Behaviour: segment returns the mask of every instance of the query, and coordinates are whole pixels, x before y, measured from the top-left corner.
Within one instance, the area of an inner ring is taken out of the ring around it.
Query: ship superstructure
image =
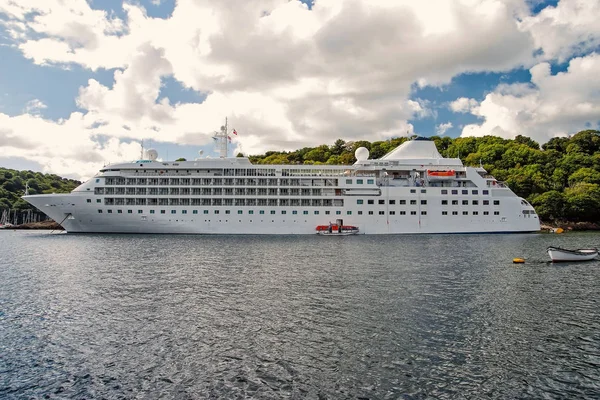
[[[148,150],[146,159],[105,166],[97,175],[68,194],[37,195],[23,196],[27,201],[58,222],[69,232],[216,234],[316,234],[316,226],[336,223],[355,226],[363,234],[469,233],[474,232],[531,232],[540,230],[539,220],[532,206],[490,175],[481,167],[467,167],[458,159],[442,158],[432,141],[417,138],[406,142],[380,159],[370,160],[367,148],[357,148],[355,165],[254,165],[246,158],[204,158],[193,161],[169,162],[159,161],[156,151]],[[226,134],[218,140],[228,140]]]

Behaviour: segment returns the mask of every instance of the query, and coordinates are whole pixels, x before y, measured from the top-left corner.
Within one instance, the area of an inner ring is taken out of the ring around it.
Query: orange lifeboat
[[[455,175],[455,171],[453,170],[438,171],[432,170],[427,170],[427,175],[430,177],[439,177],[443,178],[454,177]]]

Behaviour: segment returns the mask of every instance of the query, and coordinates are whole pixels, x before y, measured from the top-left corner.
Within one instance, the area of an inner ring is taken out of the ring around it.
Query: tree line
[[[71,191],[82,183],[79,181],[60,177],[54,174],[44,174],[39,172],[14,170],[0,167],[0,210],[27,210],[35,208],[21,198],[25,191],[27,185],[29,194],[65,193]]]
[[[516,194],[528,200],[534,207],[542,220],[548,222],[587,222],[600,223],[600,130],[585,130],[569,137],[556,137],[541,146],[530,138],[520,135],[513,139],[505,139],[493,136],[456,138],[431,136],[441,155],[448,158],[460,158],[465,165],[474,166],[482,165],[495,178],[506,183]],[[249,156],[250,161],[257,164],[338,164],[349,165],[355,162],[354,151],[361,146],[370,150],[370,158],[378,159],[409,139],[404,137],[381,141],[359,141],[347,142],[339,138],[333,145],[307,147],[289,152],[269,151],[262,155]],[[0,168],[0,209],[26,210],[33,208],[21,198],[27,182],[30,194],[70,192],[81,182],[49,174]]]

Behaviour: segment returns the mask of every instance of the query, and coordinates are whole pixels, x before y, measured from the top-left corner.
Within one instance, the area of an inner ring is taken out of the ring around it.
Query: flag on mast
[[[232,133],[235,135],[238,135],[236,130],[234,128]]]
[[[232,140],[231,136],[227,136],[230,143]]]

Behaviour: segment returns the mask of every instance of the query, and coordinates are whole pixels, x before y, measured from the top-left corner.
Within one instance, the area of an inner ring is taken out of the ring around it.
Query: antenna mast
[[[225,125],[221,127],[220,131],[215,133],[213,139],[218,143],[219,151],[220,158],[228,158],[228,143],[229,139],[228,134],[228,122],[226,117]]]

